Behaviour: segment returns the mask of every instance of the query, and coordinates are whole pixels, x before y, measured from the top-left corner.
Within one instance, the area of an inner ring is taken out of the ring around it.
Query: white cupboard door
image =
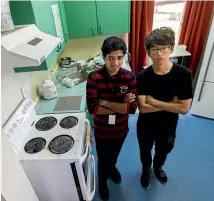
[[[2,196],[7,201],[39,201],[21,165],[17,156],[14,152],[12,145],[9,140],[5,133],[4,134],[3,130],[1,131],[2,151],[2,182],[2,186],[1,190]]]
[[[207,62],[202,65],[204,65],[202,69],[201,67],[199,79],[201,81],[210,82],[214,83],[214,39],[211,44],[212,45],[212,49],[208,52],[207,53],[209,57]]]
[[[203,54],[203,58],[202,60],[201,67],[200,71],[199,80],[204,81],[202,80],[209,82],[214,82],[214,17],[213,17],[211,26],[210,27],[205,50]]]
[[[194,97],[192,106],[191,111],[192,114],[208,118],[214,119],[214,83],[209,82],[205,82],[203,88],[202,87],[202,81],[198,81]],[[201,92],[201,96],[200,94]]]

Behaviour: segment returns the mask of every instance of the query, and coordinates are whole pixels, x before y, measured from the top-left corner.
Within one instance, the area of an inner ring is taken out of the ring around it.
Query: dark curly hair
[[[170,45],[172,48],[173,50],[175,43],[175,32],[169,27],[161,27],[152,31],[146,36],[145,41],[145,46],[148,52],[150,49],[150,48],[154,46],[155,45]]]
[[[104,40],[101,50],[102,50],[102,53],[104,57],[108,54],[113,51],[122,50],[122,51],[125,56],[127,49],[126,45],[124,41],[124,40],[121,39],[121,38],[114,36],[110,37],[109,37]]]

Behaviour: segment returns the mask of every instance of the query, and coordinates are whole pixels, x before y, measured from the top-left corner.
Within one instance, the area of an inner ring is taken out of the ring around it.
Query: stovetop
[[[51,140],[51,141],[48,146],[50,151],[51,152],[55,154],[62,154],[67,152],[73,148],[74,144],[74,140],[71,136],[67,135],[60,135],[58,136]]]
[[[78,124],[78,118],[77,118],[73,116],[68,116],[64,118],[60,121],[60,126],[63,128],[68,129],[72,128]]]
[[[41,119],[37,121],[35,126],[38,131],[46,131],[52,129],[55,125],[56,127],[57,121],[57,119],[51,116],[46,116],[48,117],[41,118]]]
[[[86,113],[63,113],[65,114],[36,115],[36,119],[33,122],[27,134],[25,139],[24,139],[19,151],[20,151],[23,158],[39,159],[39,158],[43,159],[44,158],[48,159],[65,158],[76,158],[81,157],[84,147],[85,123]],[[31,140],[30,151],[33,153],[27,153],[25,148],[26,144]],[[35,138],[40,140],[32,144],[31,139]],[[45,147],[43,142],[42,137],[46,142]]]
[[[83,153],[85,146],[85,124],[86,114],[85,112],[79,113],[68,113],[54,114],[36,115],[35,110],[35,103],[31,100],[25,100],[13,115],[8,122],[3,128],[9,139],[15,148],[14,150],[17,152],[21,159],[42,159],[66,159],[79,160]]]
[[[38,137],[36,138],[34,138],[28,141],[25,146],[24,148],[27,153],[30,154],[34,154],[40,152],[43,148],[44,150],[44,148],[46,144],[46,140],[44,138]]]

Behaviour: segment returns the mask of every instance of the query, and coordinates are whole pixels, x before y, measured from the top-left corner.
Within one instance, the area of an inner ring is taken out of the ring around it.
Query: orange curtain
[[[187,51],[191,52],[191,57],[189,67],[193,74],[194,75],[197,69],[200,59],[201,54],[202,56],[202,52],[209,26],[210,21],[212,16],[214,1],[187,1],[185,7],[185,9],[183,19],[180,36],[179,39],[179,44],[185,44],[187,47]]]
[[[152,29],[153,22],[154,8],[155,2],[153,1],[132,1],[131,4],[131,28],[129,41],[130,45],[131,61],[131,67],[132,71],[136,74],[141,71],[146,64],[146,51],[144,43],[144,40],[146,36]]]

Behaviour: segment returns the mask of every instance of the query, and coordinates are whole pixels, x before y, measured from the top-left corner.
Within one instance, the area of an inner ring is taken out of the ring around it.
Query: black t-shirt
[[[137,85],[138,95],[150,95],[154,98],[158,100],[166,102],[170,102],[176,95],[179,100],[184,100],[192,98],[193,94],[192,93],[192,75],[190,70],[185,67],[175,64],[173,64],[171,71],[164,75],[159,75],[154,72],[152,66],[150,66],[140,72],[137,76]],[[161,112],[143,113],[139,113],[139,119],[141,123],[142,128],[147,128],[151,131],[152,130],[156,131],[162,129],[167,132],[167,129],[170,133],[175,132],[177,124],[178,118],[178,114],[166,111],[159,111]]]

